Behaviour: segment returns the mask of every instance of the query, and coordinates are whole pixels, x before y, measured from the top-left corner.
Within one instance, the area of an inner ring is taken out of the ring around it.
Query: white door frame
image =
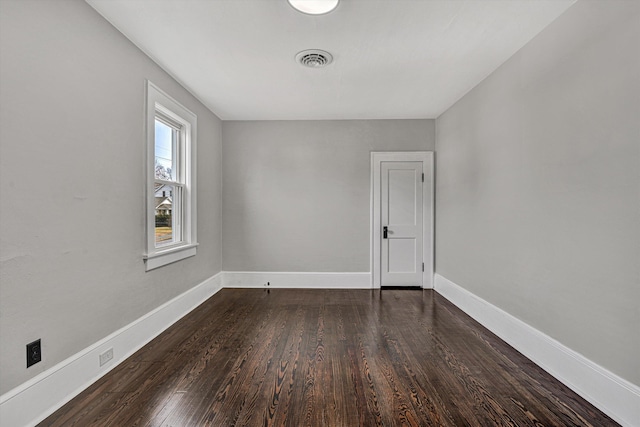
[[[435,252],[434,244],[434,153],[427,151],[422,152],[371,152],[371,244],[371,256],[372,288],[381,288],[381,236],[382,232],[381,215],[381,161],[422,161],[425,172],[425,179],[423,187],[423,254],[425,266],[423,274],[423,289],[433,289],[434,261]]]

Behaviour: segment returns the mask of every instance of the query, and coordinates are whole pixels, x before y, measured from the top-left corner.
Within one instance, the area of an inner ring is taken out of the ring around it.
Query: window
[[[146,170],[147,189],[146,194],[146,252],[144,256],[147,271],[195,255],[197,246],[196,229],[195,155],[196,145],[196,116],[151,83],[147,81],[146,145],[147,143]]]

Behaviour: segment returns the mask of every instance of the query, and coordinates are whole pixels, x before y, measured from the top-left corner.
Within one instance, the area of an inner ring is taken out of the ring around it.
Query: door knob
[[[383,226],[383,238],[386,239],[388,238],[388,226]]]

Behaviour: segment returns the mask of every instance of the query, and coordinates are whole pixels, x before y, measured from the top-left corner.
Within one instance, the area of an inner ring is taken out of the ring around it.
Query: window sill
[[[144,256],[146,271],[149,271],[181,260],[196,255],[197,243],[187,245],[169,248]]]

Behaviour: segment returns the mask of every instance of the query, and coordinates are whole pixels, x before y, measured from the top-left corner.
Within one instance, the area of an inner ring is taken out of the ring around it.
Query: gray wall
[[[600,1],[580,1],[465,97],[437,119],[436,272],[508,312],[611,371],[636,384],[640,384],[640,190],[640,2]]]
[[[221,121],[128,41],[82,0],[34,1],[2,1],[0,19],[2,59],[0,63],[0,231],[1,238],[0,325],[0,394],[10,389],[112,333],[221,270],[221,167]],[[154,82],[198,115],[198,213],[199,249],[196,257],[146,273],[142,259],[144,235],[143,191],[145,77]],[[44,361],[26,370],[25,366],[25,344],[41,337]]]
[[[238,271],[345,272],[370,272],[370,151],[434,150],[434,120],[356,120],[352,121],[248,121],[223,122],[223,243],[223,270]]]

